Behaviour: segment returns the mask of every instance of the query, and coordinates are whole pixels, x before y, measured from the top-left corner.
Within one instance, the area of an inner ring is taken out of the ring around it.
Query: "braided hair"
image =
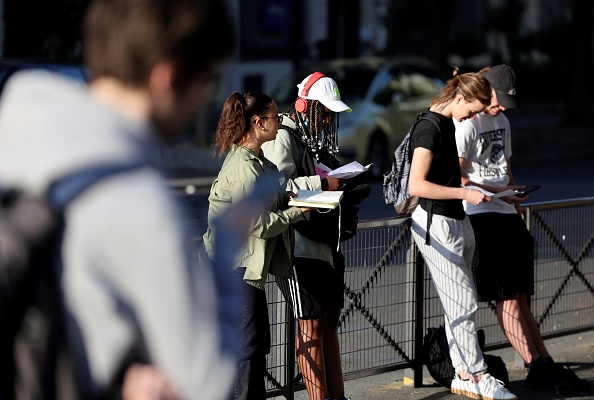
[[[338,141],[339,113],[330,111],[329,123],[325,125],[323,121],[326,115],[325,107],[319,100],[308,100],[308,106],[305,115],[305,121],[300,113],[296,112],[298,127],[302,134],[302,142],[318,157],[319,150],[326,150],[329,154],[333,156],[339,152]]]

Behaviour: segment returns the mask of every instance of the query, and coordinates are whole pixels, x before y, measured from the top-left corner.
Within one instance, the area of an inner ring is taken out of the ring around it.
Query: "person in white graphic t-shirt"
[[[579,378],[569,369],[553,361],[544,343],[537,323],[528,305],[528,298],[534,294],[534,250],[533,238],[522,218],[520,204],[530,196],[511,195],[478,204],[463,203],[472,225],[476,241],[474,266],[473,270],[479,301],[491,301],[495,303],[499,323],[511,344],[529,367],[526,384],[534,389],[561,394],[569,393],[575,389],[588,390],[591,384]],[[476,185],[492,193],[525,188],[517,184],[513,175],[510,160],[512,153],[510,123],[504,112],[507,108],[518,108],[515,85],[515,73],[510,66],[503,64],[481,70],[493,88],[491,104],[474,118],[460,122],[454,121],[456,126],[456,138],[463,185]]]

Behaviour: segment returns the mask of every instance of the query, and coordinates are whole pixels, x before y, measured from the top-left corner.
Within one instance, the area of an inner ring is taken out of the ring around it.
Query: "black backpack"
[[[446,334],[443,325],[436,328],[428,328],[423,343],[424,364],[432,378],[439,384],[449,389],[454,378],[455,374],[454,368],[450,357]],[[481,349],[490,374],[497,379],[503,382],[506,387],[509,383],[509,375],[505,363],[501,357],[484,353],[485,341],[485,335],[483,329],[478,329],[477,333],[479,344]]]
[[[45,198],[28,196],[13,188],[0,187],[0,361],[0,400],[65,400],[80,399],[68,351],[58,278],[61,264],[60,255],[64,211],[70,201],[95,182],[108,176],[138,167],[143,164],[97,166],[76,172],[57,181],[51,185]]]

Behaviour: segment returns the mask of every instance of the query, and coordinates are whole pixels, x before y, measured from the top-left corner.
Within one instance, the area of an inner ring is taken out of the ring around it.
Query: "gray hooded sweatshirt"
[[[139,345],[147,350],[151,363],[166,375],[183,399],[224,399],[234,377],[234,361],[222,342],[221,322],[218,318],[215,276],[210,266],[194,261],[190,235],[177,200],[159,169],[149,166],[114,175],[96,183],[73,201],[66,211],[66,225],[62,250],[64,267],[61,279],[64,306],[68,317],[68,332],[74,352],[74,369],[87,394],[99,395],[106,391],[121,366],[122,359]],[[140,161],[156,164],[159,156],[154,129],[147,121],[133,121],[95,101],[87,88],[43,71],[17,72],[7,83],[0,102],[0,183],[17,186],[32,194],[43,194],[51,181],[65,174],[89,165]]]

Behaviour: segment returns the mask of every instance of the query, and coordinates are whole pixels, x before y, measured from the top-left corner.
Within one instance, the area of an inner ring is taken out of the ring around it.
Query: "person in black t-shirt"
[[[516,396],[507,390],[502,383],[489,374],[477,338],[475,316],[477,308],[477,295],[471,271],[471,267],[475,244],[474,233],[463,207],[462,199],[474,204],[492,200],[478,190],[466,189],[461,186],[461,175],[455,138],[455,128],[453,120],[462,121],[473,117],[484,110],[491,103],[491,86],[485,77],[478,73],[460,74],[456,68],[453,78],[448,81],[443,91],[432,99],[429,110],[439,121],[439,129],[430,121],[421,120],[415,128],[412,138],[412,157],[409,181],[409,193],[421,197],[421,202],[412,215],[412,235],[430,272],[444,310],[445,326],[452,361],[456,374],[451,385],[451,392],[473,398],[502,399],[514,400]]]

